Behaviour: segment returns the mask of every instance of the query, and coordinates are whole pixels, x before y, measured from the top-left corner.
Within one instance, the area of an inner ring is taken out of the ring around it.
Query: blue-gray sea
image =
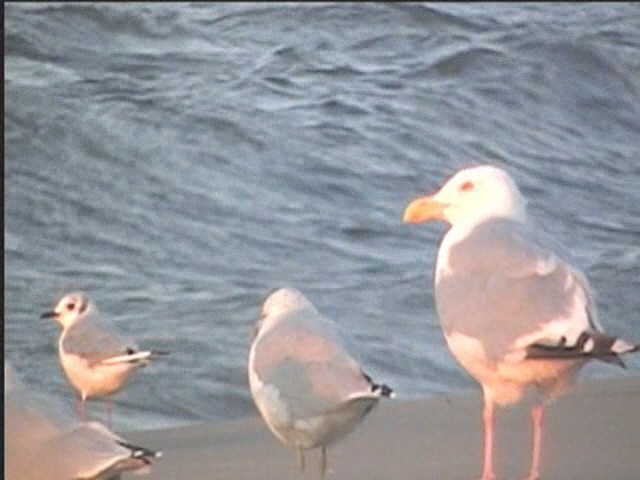
[[[142,346],[170,349],[171,355],[140,371],[127,389],[117,397],[114,424],[119,431],[221,421],[257,414],[248,392],[246,369],[251,330],[265,296],[277,286],[297,286],[327,316],[338,322],[353,340],[367,373],[395,388],[399,399],[478,391],[477,385],[457,364],[446,348],[433,303],[433,267],[444,224],[409,226],[400,221],[409,200],[433,190],[459,168],[487,162],[506,168],[519,183],[538,228],[571,251],[576,266],[585,271],[597,294],[600,319],[609,332],[640,340],[640,4],[539,4],[214,3],[202,4],[5,4],[5,175],[4,208],[5,354],[26,382],[73,406],[76,396],[63,376],[57,355],[58,325],[38,318],[63,292],[80,289],[90,294],[104,315]],[[627,358],[628,370],[599,363],[585,368],[581,380],[639,374],[640,358]],[[103,404],[93,401],[91,415],[103,419]]]

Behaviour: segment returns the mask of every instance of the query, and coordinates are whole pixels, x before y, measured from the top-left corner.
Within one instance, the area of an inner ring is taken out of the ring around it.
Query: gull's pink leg
[[[107,425],[110,430],[112,429],[112,418],[113,402],[111,398],[107,398],[105,401],[106,410],[107,416]]]
[[[542,404],[533,405],[531,412],[533,423],[533,442],[532,463],[530,472],[527,480],[540,480],[540,463],[541,449],[542,433],[544,418],[544,407]]]
[[[86,421],[87,419],[86,406],[84,397],[80,397],[77,404],[79,417],[80,417],[82,421]]]
[[[496,476],[494,471],[493,458],[495,415],[495,406],[492,400],[485,398],[483,413],[484,431],[484,465],[481,480],[495,480]]]

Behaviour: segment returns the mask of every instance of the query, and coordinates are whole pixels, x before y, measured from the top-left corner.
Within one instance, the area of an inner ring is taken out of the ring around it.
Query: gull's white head
[[[403,221],[407,223],[419,223],[435,220],[443,220],[453,225],[474,225],[489,218],[503,217],[524,222],[526,218],[524,198],[521,194],[515,182],[507,172],[499,168],[486,165],[461,170],[454,175],[433,195],[415,199],[409,204],[404,213]]]
[[[253,333],[254,337],[262,331],[265,331],[272,327],[283,314],[291,313],[304,308],[315,308],[309,300],[297,289],[290,287],[285,287],[277,290],[268,296],[264,303],[259,317],[255,325]]]
[[[65,329],[76,323],[88,313],[93,307],[87,295],[81,292],[74,292],[65,295],[58,301],[53,311],[46,312],[41,315],[41,318],[53,318]]]

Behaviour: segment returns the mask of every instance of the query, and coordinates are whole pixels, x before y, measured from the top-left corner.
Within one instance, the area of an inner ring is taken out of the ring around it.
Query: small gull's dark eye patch
[[[470,191],[474,189],[474,185],[473,182],[469,181],[465,181],[467,182],[462,183],[459,188],[460,191],[466,192]]]

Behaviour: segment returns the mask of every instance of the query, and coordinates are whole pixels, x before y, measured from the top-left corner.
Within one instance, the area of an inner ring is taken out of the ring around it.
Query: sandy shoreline
[[[421,400],[393,400],[382,403],[351,436],[329,449],[329,479],[408,479],[469,480],[480,475],[482,448],[481,396],[479,392]],[[547,409],[547,427],[543,447],[542,479],[573,480],[637,480],[640,476],[640,375],[630,378],[583,383],[570,394],[558,400]],[[163,457],[156,461],[152,471],[146,478],[158,480],[197,479],[236,480],[321,478],[318,472],[319,454],[315,451],[307,453],[307,470],[303,476],[298,473],[295,452],[280,444],[257,416],[250,418],[217,424],[182,427],[151,431],[126,432],[127,439],[149,447],[163,450]],[[530,458],[531,427],[528,409],[523,405],[498,412],[497,471],[500,479],[524,479],[528,473]],[[125,474],[124,478],[141,478]]]

